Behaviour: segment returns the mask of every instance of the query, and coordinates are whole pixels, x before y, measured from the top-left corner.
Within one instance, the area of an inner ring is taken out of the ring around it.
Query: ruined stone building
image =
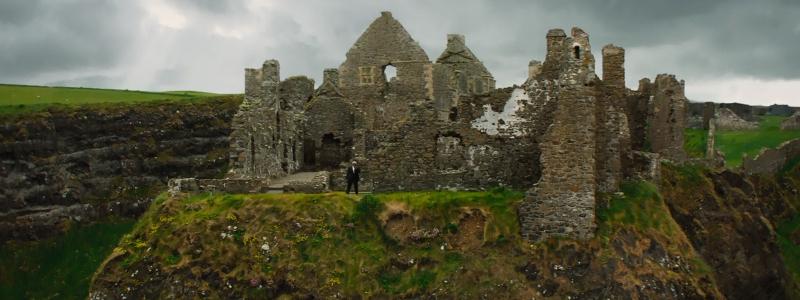
[[[547,52],[543,62],[531,61],[528,67],[529,78],[519,86],[496,89],[494,78],[475,53],[470,50],[464,35],[448,34],[444,51],[433,61],[390,12],[383,12],[355,42],[338,68],[325,69],[323,82],[314,90],[314,81],[303,76],[280,80],[278,61],[268,59],[260,69],[245,69],[245,99],[235,119],[231,143],[231,178],[274,178],[302,170],[331,170],[334,187],[348,161],[354,159],[363,165],[363,184],[375,191],[452,189],[483,189],[499,185],[529,190],[519,209],[522,235],[531,241],[553,236],[592,237],[595,226],[595,193],[616,191],[623,179],[633,177],[656,178],[659,157],[680,161],[687,159],[682,147],[686,101],[683,91],[683,82],[670,75],[659,75],[654,82],[644,79],[636,91],[625,88],[624,49],[610,44],[602,49],[603,79],[597,77],[588,33],[574,27],[569,36],[561,29],[550,30],[546,36]]]

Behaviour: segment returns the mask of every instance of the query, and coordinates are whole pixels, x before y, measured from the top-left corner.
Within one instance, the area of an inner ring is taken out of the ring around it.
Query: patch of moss
[[[597,210],[598,230],[598,237],[602,240],[608,240],[615,225],[631,226],[639,230],[644,230],[653,229],[663,233],[668,236],[674,235],[679,229],[672,219],[657,188],[654,184],[644,181],[623,182],[621,189],[622,193],[609,196],[608,205]]]
[[[134,220],[111,220],[104,222],[71,228],[62,236],[35,242],[11,242],[4,244],[0,250],[0,298],[7,299],[86,299],[90,281],[95,270],[118,242],[121,236],[132,228]]]

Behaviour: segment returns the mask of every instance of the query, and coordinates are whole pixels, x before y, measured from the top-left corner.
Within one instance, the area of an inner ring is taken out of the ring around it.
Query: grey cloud
[[[211,0],[168,0],[168,2],[181,8],[187,8],[194,9],[208,13],[216,14],[237,13],[241,13],[244,8],[243,2],[239,1]]]
[[[10,0],[14,2],[4,2],[2,9],[9,7],[15,8],[24,16],[8,23],[0,21],[0,71],[0,81],[21,81],[41,73],[111,67],[121,60],[133,42],[130,37],[137,21],[136,12],[130,8],[121,6],[119,2],[112,2],[99,0],[50,2],[40,5],[34,1],[20,1]]]
[[[800,68],[794,57],[800,52],[800,1],[791,0],[673,1],[614,0],[608,1],[521,1],[457,0],[449,1],[388,1],[354,0],[345,2],[325,0],[277,1],[255,11],[246,1],[164,0],[190,19],[186,28],[172,32],[161,40],[171,42],[165,46],[157,45],[147,36],[138,36],[134,29],[147,19],[138,2],[123,1],[77,0],[51,2],[3,0],[0,8],[0,81],[23,82],[44,73],[77,71],[85,75],[87,68],[102,71],[117,66],[121,69],[136,67],[139,78],[127,79],[127,83],[143,85],[130,88],[193,89],[230,92],[242,90],[242,68],[257,66],[266,58],[280,59],[284,76],[304,74],[320,80],[322,68],[339,66],[351,45],[380,11],[389,9],[434,60],[444,48],[446,33],[461,33],[467,35],[467,44],[495,75],[500,85],[519,83],[525,78],[528,60],[544,58],[546,31],[550,28],[580,26],[590,34],[599,70],[601,46],[612,43],[628,48],[627,66],[629,82],[661,72],[671,72],[686,80],[721,77],[753,77],[761,79],[800,79]],[[241,25],[249,31],[242,41],[213,35],[211,28],[215,25],[234,29]],[[163,70],[171,70],[166,78],[158,79]],[[143,52],[159,54],[155,56],[140,56]]]

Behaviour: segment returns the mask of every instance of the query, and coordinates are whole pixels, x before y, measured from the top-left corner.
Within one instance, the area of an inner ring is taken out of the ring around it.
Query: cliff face
[[[675,223],[670,220],[666,208],[650,183],[639,183],[629,188],[625,196],[614,196],[611,207],[601,210],[600,230],[596,238],[587,241],[553,240],[532,245],[525,243],[520,236],[515,207],[523,194],[504,191],[457,193],[450,192],[381,194],[356,200],[339,193],[316,195],[206,195],[158,199],[95,274],[89,299],[132,298],[278,298],[285,296],[296,298],[450,298],[467,299],[490,298],[527,299],[535,298],[668,299],[721,298],[709,271]]]
[[[781,299],[797,297],[797,284],[787,269],[779,247],[775,229],[782,223],[797,215],[796,205],[800,202],[800,165],[780,176],[755,176],[747,177],[731,171],[711,172],[691,167],[674,167],[664,168],[662,192],[673,218],[714,272],[714,276],[721,291],[730,299]]]
[[[358,201],[337,193],[318,195],[205,195],[159,199],[95,274],[89,298],[249,297],[348,298],[475,298],[682,299],[775,299],[796,298],[798,289],[776,240],[776,226],[797,215],[793,205],[799,204],[800,167],[780,177],[747,177],[735,172],[665,165],[661,187],[645,182],[624,183],[619,194],[600,194],[597,211],[598,228],[594,238],[584,241],[553,239],[530,245],[521,238],[515,209],[523,195],[509,192],[467,193],[404,193],[369,195]]]
[[[230,120],[236,111],[241,100],[240,95],[206,100],[186,101],[161,101],[144,103],[111,105],[97,105],[74,108],[53,108],[43,112],[0,116],[0,241],[11,239],[37,239],[58,232],[67,220],[88,221],[107,216],[137,216],[146,209],[150,199],[163,189],[168,178],[181,176],[214,177],[224,173],[227,169]]]

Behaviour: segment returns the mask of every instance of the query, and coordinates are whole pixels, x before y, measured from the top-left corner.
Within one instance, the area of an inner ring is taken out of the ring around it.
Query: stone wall
[[[758,128],[758,124],[755,122],[750,122],[743,119],[738,115],[728,108],[722,107],[716,111],[716,114],[714,120],[717,130],[753,130]]]
[[[488,95],[477,96],[460,104],[458,108],[460,117],[457,123],[439,120],[431,102],[411,108],[412,118],[398,128],[391,130],[372,130],[365,133],[365,153],[364,180],[369,181],[376,191],[447,189],[480,189],[501,185],[523,188],[532,185],[538,175],[536,157],[537,149],[531,132],[518,130],[524,126],[520,124],[534,114],[535,106],[528,100],[517,100],[506,90],[499,90]],[[499,119],[495,119],[494,125],[479,123],[472,123],[488,113],[495,112],[490,108],[497,99],[515,102],[520,102],[513,112],[500,110],[506,113],[508,127],[498,128]],[[526,93],[521,88],[516,93]]]
[[[603,64],[603,81],[606,85],[624,89],[625,85],[624,53],[625,54],[624,48],[616,46],[612,44],[608,44],[602,48]]]
[[[304,145],[303,162],[305,169],[321,169],[338,167],[340,163],[346,162],[355,157],[354,149],[357,130],[364,127],[363,114],[348,101],[339,94],[323,93],[318,90],[318,95],[307,104],[305,112],[306,116],[305,121],[303,144]]]
[[[719,109],[728,109],[740,118],[746,121],[753,122],[758,121],[758,119],[754,112],[754,107],[746,104],[738,103],[719,103],[718,106]]]
[[[366,129],[380,129],[387,128],[407,118],[409,103],[425,99],[427,94],[425,73],[430,71],[431,63],[426,53],[397,20],[393,18],[390,12],[382,12],[380,17],[374,21],[358,39],[346,54],[346,60],[339,66],[339,86],[344,96],[365,113]],[[385,72],[386,68],[396,68],[396,78],[386,78]]]
[[[674,75],[663,74],[659,74],[648,91],[650,98],[650,113],[649,113],[647,138],[650,144],[650,148],[652,152],[659,153],[663,158],[678,162],[684,162],[688,157],[684,149],[684,130],[686,122],[686,118],[687,100],[684,94],[684,88],[683,81],[678,81]]]
[[[689,102],[687,108],[687,128],[709,130],[709,120],[715,117],[716,111],[716,104],[712,102]]]
[[[773,174],[783,169],[785,164],[800,157],[800,139],[795,139],[783,143],[778,147],[774,149],[763,149],[754,159],[746,156],[743,159],[742,168],[746,174]]]
[[[168,183],[168,192],[174,196],[180,193],[196,193],[203,192],[232,193],[238,194],[245,193],[264,193],[268,192],[269,184],[269,179],[199,179],[191,178],[180,178],[170,179]]]
[[[596,179],[595,174],[595,133],[593,124],[595,119],[595,99],[586,96],[590,93],[578,86],[571,86],[562,90],[553,117],[553,123],[541,139],[541,162],[542,174],[540,179],[528,193],[519,210],[521,233],[524,238],[531,241],[536,241],[552,236],[566,236],[584,239],[594,236],[595,223],[594,216]]]
[[[292,173],[300,168],[303,152],[303,142],[302,127],[305,121],[304,114],[305,104],[313,94],[314,85],[312,80],[305,77],[292,77],[280,82],[279,63],[275,60],[267,60],[260,69],[247,69],[245,79],[245,93],[244,100],[232,122],[230,166],[229,178],[272,178]]]

